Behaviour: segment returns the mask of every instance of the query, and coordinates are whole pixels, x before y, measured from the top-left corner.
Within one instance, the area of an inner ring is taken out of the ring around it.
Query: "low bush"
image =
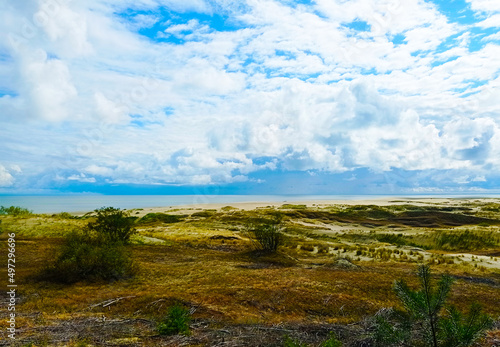
[[[63,244],[56,254],[55,260],[42,274],[42,279],[62,283],[75,283],[81,281],[105,281],[116,280],[132,276],[134,272],[134,266],[130,254],[123,244],[119,243],[105,243],[98,239],[82,232],[73,232],[67,236]]]
[[[294,339],[288,336],[285,336],[285,338],[283,342],[283,347],[307,347],[307,343],[303,343],[296,339]]]
[[[276,252],[280,246],[284,244],[284,235],[283,233],[285,229],[282,223],[281,215],[277,214],[271,219],[260,219],[256,222],[251,224],[247,227],[247,233],[256,248],[265,252]]]
[[[330,332],[330,338],[322,343],[321,346],[322,347],[340,347],[342,346],[342,342],[337,339],[337,338],[333,332]]]
[[[177,304],[171,307],[170,307],[166,316],[157,326],[158,333],[161,335],[178,335],[176,334],[189,335],[190,333],[190,327],[191,315],[189,310]]]
[[[136,231],[134,227],[134,218],[129,217],[129,213],[112,207],[104,207],[95,210],[96,216],[95,220],[88,223],[87,228],[90,232],[95,232],[97,237],[101,239],[104,242],[120,242],[125,244],[130,242],[130,238]]]
[[[0,215],[10,215],[15,217],[22,216],[30,216],[34,213],[32,211],[25,208],[20,207],[16,206],[12,206],[8,207],[0,206]]]

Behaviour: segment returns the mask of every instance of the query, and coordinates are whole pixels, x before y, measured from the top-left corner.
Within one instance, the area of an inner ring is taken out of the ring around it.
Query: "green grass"
[[[136,224],[139,226],[150,224],[161,223],[177,223],[183,220],[187,216],[183,215],[177,215],[162,213],[148,213],[137,221]]]
[[[452,251],[473,251],[483,249],[487,249],[499,246],[500,244],[500,233],[493,231],[487,231],[473,230],[465,229],[467,230],[444,231],[442,230],[433,232],[433,236],[436,249]]]
[[[302,205],[284,204],[280,207],[278,208],[283,209],[306,209],[307,207],[306,205]]]

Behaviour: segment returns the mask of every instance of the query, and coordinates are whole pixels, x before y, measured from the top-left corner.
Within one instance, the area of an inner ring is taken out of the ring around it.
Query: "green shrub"
[[[123,211],[110,207],[104,207],[94,211],[96,215],[94,221],[88,223],[84,231],[73,232],[67,235],[61,247],[56,253],[54,262],[47,267],[40,278],[52,281],[66,283],[73,283],[85,280],[87,281],[114,280],[130,277],[134,272],[134,265],[128,250],[125,246],[130,240],[130,236],[136,231],[133,227],[133,220]]]
[[[283,347],[307,347],[307,343],[303,343],[296,339],[292,339],[291,337],[287,336],[285,336],[285,340],[283,342]]]
[[[485,330],[489,329],[492,325],[492,321],[490,317],[481,313],[482,309],[480,305],[474,302],[471,307],[467,316],[465,316],[454,307],[447,308],[447,316],[440,321],[440,326],[443,343],[441,344],[444,346],[471,346],[479,339]]]
[[[96,216],[95,221],[89,222],[87,226],[88,230],[95,233],[103,242],[111,242],[129,243],[131,237],[136,231],[133,225],[135,220],[129,216],[128,212],[123,211],[112,207],[104,207],[95,210]]]
[[[393,346],[405,341],[411,340],[411,325],[412,323],[409,316],[406,312],[390,308],[392,309],[385,309],[381,310],[375,315],[373,320],[374,324],[374,330],[373,337],[377,346]]]
[[[131,276],[134,272],[134,267],[130,256],[126,248],[121,243],[106,243],[85,233],[79,232],[73,232],[67,236],[60,250],[57,252],[54,263],[47,268],[42,275],[42,279],[63,283],[73,283],[85,280],[89,281],[110,280],[117,280]]]
[[[252,224],[247,227],[247,233],[257,249],[261,250],[265,252],[269,252],[273,253],[277,251],[280,246],[284,243],[284,233],[285,228],[283,227],[281,215],[277,214],[273,219],[260,219],[256,222]]]
[[[340,347],[342,346],[342,342],[337,339],[337,338],[333,332],[330,332],[330,338],[322,343],[321,346],[322,347]]]
[[[410,346],[457,347],[471,346],[492,324],[491,318],[481,313],[481,307],[477,304],[473,304],[469,313],[466,318],[452,306],[444,310],[446,300],[451,289],[453,279],[447,275],[442,275],[436,287],[432,284],[430,268],[428,265],[420,265],[417,272],[420,283],[420,290],[411,290],[403,280],[396,281],[393,289],[404,307],[404,311],[396,310],[388,310],[377,315],[374,320],[375,331],[374,338],[378,346]],[[447,312],[443,316],[443,311]]]
[[[9,215],[17,217],[18,216],[29,216],[33,214],[33,212],[32,211],[25,208],[20,207],[16,206],[12,206],[8,207],[0,206],[0,215]]]
[[[190,329],[189,324],[191,320],[191,316],[189,310],[177,304],[171,307],[170,307],[166,316],[163,321],[158,324],[157,328],[159,335],[178,335],[176,334],[189,335],[190,333]]]

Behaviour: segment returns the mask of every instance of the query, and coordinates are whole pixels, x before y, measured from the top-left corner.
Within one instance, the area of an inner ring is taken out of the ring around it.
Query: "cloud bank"
[[[325,192],[322,186],[352,184],[352,192],[366,192],[485,191],[499,188],[500,148],[500,64],[499,7],[496,1],[472,0],[445,5],[441,2],[414,0],[299,1],[251,0],[234,2],[227,0],[145,0],[137,1],[91,0],[83,2],[68,0],[30,0],[4,4],[0,16],[0,123],[0,192],[25,192],[47,189],[64,189],[81,183],[87,188],[98,185],[192,186],[229,185],[253,187],[272,185],[277,172],[283,179],[299,173],[321,188],[312,188],[311,193]]]

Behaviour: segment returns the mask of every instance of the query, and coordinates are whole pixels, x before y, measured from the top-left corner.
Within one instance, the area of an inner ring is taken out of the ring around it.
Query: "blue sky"
[[[190,194],[202,190],[227,194],[461,194],[499,193],[500,183],[500,2],[495,0],[324,0],[310,1],[268,0],[119,0],[31,0],[15,2],[0,0],[0,194],[51,194],[76,192]]]

